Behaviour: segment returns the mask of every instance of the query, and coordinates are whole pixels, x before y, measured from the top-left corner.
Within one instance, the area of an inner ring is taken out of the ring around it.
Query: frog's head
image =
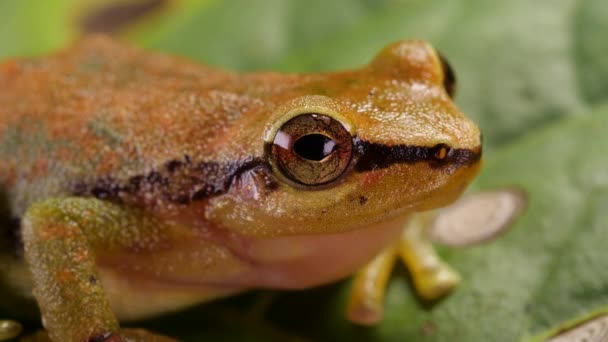
[[[409,213],[444,206],[457,198],[480,169],[481,141],[479,128],[456,108],[451,98],[454,87],[454,76],[450,68],[434,49],[424,42],[414,41],[396,43],[387,47],[366,67],[357,71],[323,74],[313,80],[303,93],[296,94],[279,105],[266,123],[264,135],[264,155],[276,180],[275,188],[253,202],[229,200],[225,205],[233,215],[222,215],[228,226],[239,227],[242,216],[256,221],[256,234],[291,234],[347,231]],[[241,231],[252,233],[250,224]],[[234,193],[242,200],[236,189]]]

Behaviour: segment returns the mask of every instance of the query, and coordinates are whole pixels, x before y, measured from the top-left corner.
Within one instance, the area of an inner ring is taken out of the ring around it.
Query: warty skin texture
[[[381,51],[370,64],[357,70],[316,74],[282,74],[267,72],[240,74],[211,69],[179,58],[143,51],[101,36],[94,36],[50,57],[7,61],[0,65],[0,188],[6,200],[3,216],[4,231],[21,228],[29,270],[34,274],[36,297],[46,317],[65,318],[83,308],[75,304],[66,310],[59,302],[85,294],[103,319],[77,336],[87,336],[100,329],[118,330],[113,311],[121,318],[140,318],[255,287],[302,288],[333,281],[355,270],[399,236],[408,214],[445,205],[457,198],[480,168],[481,143],[478,128],[456,108],[444,86],[445,75],[436,52],[423,41],[398,42]],[[320,113],[341,121],[353,138],[353,155],[348,168],[337,180],[319,187],[300,186],[278,171],[267,151],[281,125],[297,114]],[[2,258],[17,274],[27,266],[7,253]],[[56,339],[80,323],[53,323]],[[32,286],[28,280],[6,281],[25,292]],[[70,295],[70,286],[79,286],[84,290]],[[57,282],[68,284],[57,291]]]

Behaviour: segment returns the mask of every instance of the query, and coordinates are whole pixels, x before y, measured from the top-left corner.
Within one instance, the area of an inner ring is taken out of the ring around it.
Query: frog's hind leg
[[[124,341],[130,334],[120,330],[96,271],[95,253],[110,253],[124,247],[133,242],[137,235],[156,229],[155,223],[137,211],[124,208],[118,205],[90,198],[63,198],[47,200],[33,204],[28,210],[22,222],[22,228],[26,259],[31,271],[35,295],[42,313],[43,322],[50,336],[53,341]],[[149,334],[147,339],[134,338],[133,341],[162,341]]]
[[[347,310],[348,319],[356,323],[370,325],[378,322],[383,318],[384,296],[388,281],[396,259],[400,257],[406,265],[410,272],[414,287],[419,296],[425,300],[431,301],[439,298],[451,291],[460,281],[459,275],[448,265],[440,259],[427,237],[426,230],[432,217],[426,213],[414,215],[407,223],[398,241],[382,251],[370,262],[356,273]]]

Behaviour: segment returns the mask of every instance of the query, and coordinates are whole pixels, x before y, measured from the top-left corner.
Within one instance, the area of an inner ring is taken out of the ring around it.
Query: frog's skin
[[[398,253],[411,268],[415,285],[425,298],[440,296],[457,282],[457,276],[436,257],[418,229],[404,229],[411,214],[452,203],[462,192],[480,168],[480,131],[454,105],[450,96],[453,77],[434,49],[422,41],[399,42],[386,47],[370,64],[358,70],[320,74],[232,73],[209,68],[180,59],[137,49],[101,36],[93,36],[58,54],[46,58],[11,60],[0,64],[0,193],[4,196],[0,231],[5,238],[1,261],[4,284],[26,297],[33,292],[49,335],[54,341],[121,340],[132,333],[119,328],[117,321],[142,318],[253,288],[305,288],[337,280],[359,269],[349,312],[351,319],[364,323],[376,321],[387,273]],[[136,333],[138,339],[152,338],[152,333]]]

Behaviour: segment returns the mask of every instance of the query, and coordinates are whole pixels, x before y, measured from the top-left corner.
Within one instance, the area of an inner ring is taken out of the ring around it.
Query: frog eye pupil
[[[333,152],[337,148],[337,143],[333,140],[321,134],[310,134],[302,137],[296,141],[293,148],[295,153],[301,157],[309,160],[320,161]]]

